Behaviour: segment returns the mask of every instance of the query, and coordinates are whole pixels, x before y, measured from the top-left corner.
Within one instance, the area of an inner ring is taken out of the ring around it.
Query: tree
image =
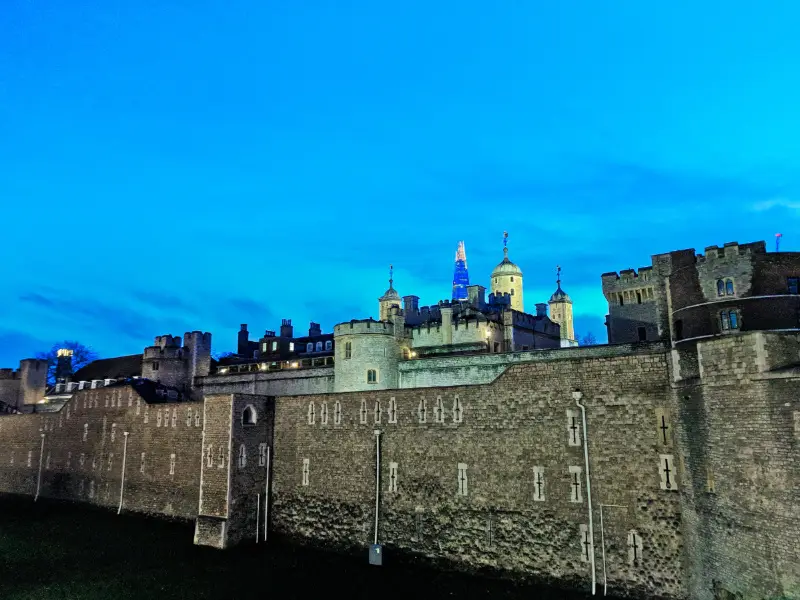
[[[58,351],[62,349],[72,350],[71,364],[72,366],[72,373],[92,362],[98,359],[99,355],[91,348],[83,345],[79,342],[66,340],[53,345],[50,351],[38,353],[35,358],[47,361],[48,369],[47,381],[48,385],[55,385],[55,380],[56,368],[58,361]]]
[[[213,352],[212,351],[211,356],[214,360],[220,361],[219,360],[237,356],[236,355],[236,354],[232,352]]]
[[[579,340],[579,346],[590,346],[598,344],[596,337],[590,332],[586,332],[588,333]]]

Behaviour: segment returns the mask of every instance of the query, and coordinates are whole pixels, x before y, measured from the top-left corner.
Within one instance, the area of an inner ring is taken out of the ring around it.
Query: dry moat
[[[443,572],[395,559],[382,567],[368,566],[366,549],[362,556],[347,556],[297,547],[274,539],[267,545],[224,552],[192,544],[193,525],[169,522],[57,502],[0,496],[0,559],[2,563],[0,598],[6,600],[39,599],[178,598],[235,600],[254,598],[369,598],[402,597],[416,600],[440,598],[501,598],[535,600],[580,600],[589,595],[519,585],[498,579]]]

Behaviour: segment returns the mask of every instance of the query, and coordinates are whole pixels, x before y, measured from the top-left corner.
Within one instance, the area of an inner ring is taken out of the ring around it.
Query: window
[[[152,364],[152,369],[155,371],[159,370],[159,363],[158,361],[154,361]]]
[[[580,424],[578,420],[577,411],[569,409],[566,410],[567,417],[567,428],[568,446],[581,446],[581,441]]]
[[[427,411],[427,404],[426,399],[422,398],[419,402],[418,409],[418,417],[419,423],[426,423]]]
[[[304,458],[302,465],[302,486],[309,486],[309,474],[310,466],[308,458]]]
[[[252,405],[247,405],[243,411],[242,416],[242,426],[254,426],[257,422],[257,417],[255,409]]]
[[[683,337],[682,320],[678,320],[674,322],[675,339],[680,341]]]
[[[511,288],[510,293],[511,296],[514,296],[515,295],[515,291],[514,288]]]
[[[369,369],[367,372],[367,382],[370,383],[377,383],[377,370],[373,369]]]
[[[317,342],[316,345],[316,351],[318,352],[322,351],[323,347],[323,346],[322,342]]]
[[[239,449],[238,460],[238,465],[240,469],[245,468],[247,463],[246,448],[244,444],[241,444]]]
[[[499,342],[495,342],[494,345],[494,351],[495,353],[499,353],[500,351],[500,346]]]
[[[157,427],[161,427],[162,419],[162,411],[160,408],[157,412]]]
[[[456,395],[453,402],[452,413],[453,411],[453,423],[461,423],[463,419],[463,411],[460,399],[458,395]]]
[[[724,331],[725,330],[729,330],[730,329],[730,325],[729,314],[727,311],[722,311],[720,314],[721,325],[721,329]]]
[[[514,281],[514,277],[512,275],[510,278],[511,283],[512,282]]]
[[[194,422],[195,420],[195,427],[199,427],[200,425],[200,410],[198,409],[195,413]]]
[[[145,403],[145,408],[144,412],[143,421],[145,424],[149,422],[149,405]]]
[[[436,404],[434,412],[435,422],[440,423],[444,423],[444,407],[442,397],[438,395],[436,402]]]
[[[267,443],[259,443],[259,466],[266,466]]]
[[[140,473],[143,474],[145,473],[146,457],[146,453],[142,452],[140,458]]]
[[[529,346],[525,345],[522,346],[522,351],[527,351],[529,350]]]
[[[796,294],[800,293],[800,278],[796,277],[787,277],[788,293],[791,294]]]
[[[381,400],[376,400],[374,408],[374,423],[376,424],[380,424],[381,422],[382,408],[380,401]]]
[[[624,305],[624,299],[623,294],[619,294],[619,305],[622,306]]]
[[[721,279],[717,281],[717,292],[718,296],[724,296],[725,294],[725,282]]]
[[[738,316],[736,312],[737,311],[730,311],[729,315],[730,325],[731,329],[737,329],[739,328],[738,321]]]
[[[325,343],[325,349],[326,351],[330,351],[332,348],[332,342],[331,340],[327,340]]]
[[[265,341],[262,345],[262,352],[266,353],[267,351],[268,345]]]
[[[734,285],[732,280],[727,278],[726,283],[726,295],[734,295]]]
[[[87,441],[88,433],[88,423],[85,423],[83,429],[83,434],[82,441],[85,442]]]
[[[642,296],[641,291],[636,291],[637,302],[638,304],[642,304]]]
[[[639,327],[637,328],[638,336],[638,340],[641,341],[646,341],[647,336],[646,333],[646,328],[644,327]]]
[[[341,405],[340,401],[336,401],[334,407],[334,424],[336,425],[340,425],[341,423]]]
[[[345,359],[350,359],[352,355],[352,343],[348,341],[348,342],[345,343]]]
[[[533,496],[535,501],[545,501],[544,469],[542,466],[533,466],[533,487],[534,491]]]
[[[294,342],[290,342],[289,345],[289,350],[290,352],[294,352],[295,348],[295,346]]]
[[[468,487],[467,474],[467,465],[464,463],[458,463],[458,496],[467,496]]]
[[[173,407],[172,412],[171,425],[173,428],[176,427],[177,417],[177,409]],[[166,422],[165,425],[166,427]]]
[[[191,427],[192,421],[192,409],[188,407],[187,411],[187,415],[186,424],[187,427]]]
[[[277,339],[276,341],[272,341],[272,343],[271,348],[273,352],[277,351],[278,347],[278,344]]]
[[[170,476],[175,474],[175,470],[176,456],[173,452],[170,456],[170,468],[169,472]]]
[[[113,442],[115,441],[116,431],[116,423],[112,423],[111,432],[111,442]]]
[[[110,453],[108,459],[108,465],[107,470],[109,471],[112,469],[114,453]]]
[[[210,468],[213,467],[213,445],[209,444],[206,449],[206,466]]]
[[[321,424],[323,425],[327,425],[328,423],[328,409],[327,402],[323,402],[321,406],[321,413],[320,411],[321,418]]]
[[[308,420],[308,424],[310,425],[314,425],[315,423],[315,406],[313,401],[309,403],[307,414]]]
[[[314,349],[313,343],[308,342],[306,346],[306,352],[309,353],[313,352],[313,347]]]
[[[580,466],[569,466],[570,482],[570,502],[575,503],[582,503],[582,478],[581,480],[582,470]]]
[[[628,533],[628,562],[630,566],[639,566],[641,559],[641,552],[642,548],[641,543],[641,538],[636,531],[633,530]]]
[[[391,397],[389,401],[388,414],[388,422],[393,424],[397,424],[397,410],[396,401],[395,397]]]
[[[394,462],[389,462],[389,481],[388,492],[397,492],[397,471],[398,463]]]
[[[366,400],[362,399],[361,403],[360,414],[360,423],[362,424],[366,424],[367,422],[367,411]]]

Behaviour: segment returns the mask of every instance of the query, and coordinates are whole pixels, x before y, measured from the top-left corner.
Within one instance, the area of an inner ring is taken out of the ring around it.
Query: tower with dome
[[[557,266],[557,289],[551,296],[548,303],[550,308],[550,318],[560,325],[561,343],[561,347],[569,347],[579,345],[574,335],[573,312],[573,303],[570,297],[561,287],[561,265]]]

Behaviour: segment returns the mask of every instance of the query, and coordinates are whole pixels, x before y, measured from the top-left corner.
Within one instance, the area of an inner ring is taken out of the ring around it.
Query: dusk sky
[[[336,322],[378,315],[377,298],[386,290],[390,262],[399,294],[417,294],[423,306],[450,297],[456,242],[465,240],[471,282],[488,286],[491,269],[502,259],[502,233],[508,230],[510,257],[524,270],[526,307],[530,313],[555,290],[555,265],[563,266],[563,288],[573,297],[578,337],[589,331],[606,341],[600,273],[645,265],[656,252],[764,240],[773,251],[775,232],[783,232],[782,250],[800,250],[800,6],[795,2],[414,1],[154,2],[4,0],[0,12],[0,201],[2,205],[0,367],[9,367],[62,339],[79,340],[105,357],[141,352],[157,334],[212,331],[214,352],[234,350],[238,325],[247,322],[255,338],[290,317],[301,334],[313,319],[329,332]]]

